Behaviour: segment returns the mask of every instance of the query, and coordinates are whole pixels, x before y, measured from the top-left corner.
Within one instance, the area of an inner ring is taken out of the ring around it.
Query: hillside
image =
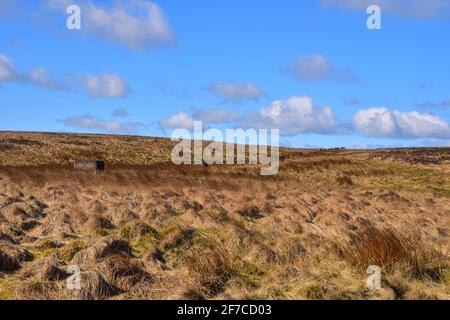
[[[0,299],[261,299],[450,299],[450,149],[341,150],[333,151],[283,149],[284,158],[277,176],[260,177],[258,166],[174,166],[168,161],[172,144],[169,140],[139,137],[44,133],[7,133],[0,133]],[[105,159],[107,170],[96,174],[73,170],[72,161],[83,159]],[[368,265],[376,265],[382,268],[382,289],[369,291],[366,287]],[[68,266],[78,266],[81,271],[81,290],[70,290],[66,285]]]
[[[76,160],[82,160],[101,159],[110,163],[133,164],[148,164],[160,162],[165,162],[170,160],[170,151],[173,145],[171,141],[167,139],[142,137],[134,136],[78,134],[54,133],[32,133],[0,132],[0,164],[10,166],[34,165],[69,164]]]

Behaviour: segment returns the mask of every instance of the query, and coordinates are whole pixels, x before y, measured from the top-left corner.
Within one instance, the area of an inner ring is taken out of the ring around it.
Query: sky
[[[294,147],[333,147],[366,148],[420,146],[450,146],[450,0],[315,0],[305,1],[283,0],[272,2],[249,0],[206,1],[90,0],[0,0],[0,130],[15,131],[76,132],[162,136],[170,137],[172,130],[179,128],[191,129],[195,120],[203,121],[204,128],[255,128],[280,129],[282,145]],[[81,29],[68,29],[66,23],[69,16],[65,9],[74,4],[81,9]],[[369,30],[367,6],[377,4],[381,11],[381,29]]]

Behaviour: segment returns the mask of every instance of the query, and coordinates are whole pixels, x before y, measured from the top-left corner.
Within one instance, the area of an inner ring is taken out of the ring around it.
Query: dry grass
[[[368,225],[350,234],[350,240],[346,243],[342,245],[337,245],[339,256],[344,259],[351,265],[366,269],[371,265],[376,265],[382,267],[385,272],[392,273],[396,268],[401,267],[406,268],[407,272],[416,277],[427,277],[434,280],[442,280],[448,270],[449,266],[448,262],[444,255],[435,248],[421,240],[420,236],[409,231],[400,232],[389,228]]]
[[[123,292],[130,291],[132,288],[140,283],[144,282],[149,286],[153,281],[153,276],[144,270],[144,266],[141,261],[132,259],[127,255],[123,253],[119,253],[108,256],[100,261],[96,268],[104,277],[107,282],[116,288]]]
[[[277,176],[260,177],[259,166],[174,166],[165,162],[172,143],[159,138],[55,134],[0,133],[0,299],[291,299],[450,299],[449,251],[450,245],[450,167],[444,160],[446,150],[437,150],[438,154],[426,152],[426,157],[441,160],[412,165],[392,160],[407,157],[409,163],[417,163],[414,152],[403,155],[401,150],[383,160],[379,155],[370,159],[367,151],[282,150],[285,157]],[[72,170],[71,160],[96,157],[107,160],[106,172],[95,174]],[[383,288],[375,293],[365,289],[368,264],[383,266]],[[67,267],[76,263],[82,270],[82,291],[74,291],[66,289],[65,280]],[[338,254],[332,242],[340,238]]]
[[[113,296],[120,291],[105,280],[104,276],[100,272],[96,271],[87,271],[81,273],[81,284],[82,282],[81,290],[72,290],[67,294],[75,299],[82,300],[100,300],[108,298]]]
[[[247,206],[243,208],[238,210],[238,214],[244,217],[255,219],[259,219],[263,217],[263,216],[259,207],[255,206]]]
[[[217,244],[208,244],[207,246],[203,246],[191,251],[186,258],[186,262],[188,270],[192,283],[191,292],[197,292],[198,297],[212,298],[224,292],[228,282],[233,277],[238,274],[237,258],[230,253],[223,245]]]
[[[87,249],[87,246],[85,242],[81,240],[73,240],[69,242],[63,247],[59,251],[58,257],[67,263],[71,261],[75,255],[76,254],[81,251]]]
[[[345,186],[351,186],[353,185],[353,181],[352,181],[351,177],[347,176],[340,176],[336,178],[336,180],[340,185]]]

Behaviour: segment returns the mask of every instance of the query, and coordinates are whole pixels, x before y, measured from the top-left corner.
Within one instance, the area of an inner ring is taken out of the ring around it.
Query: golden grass
[[[170,142],[154,138],[87,135],[2,133],[0,137],[0,241],[7,242],[8,256],[16,259],[16,270],[0,271],[0,297],[31,299],[262,299],[398,299],[425,298],[448,299],[450,295],[448,256],[450,249],[450,198],[447,194],[449,165],[444,162],[429,164],[400,162],[390,159],[369,158],[368,151],[341,151],[283,150],[285,157],[277,176],[260,177],[259,166],[176,166],[166,163]],[[80,266],[84,283],[82,292],[67,291],[64,280],[54,275],[73,263]],[[89,159],[94,157],[107,160],[106,172],[96,174],[72,170],[72,159]],[[366,269],[369,264],[378,264],[383,267],[383,288],[378,293],[365,289]],[[439,156],[427,153],[426,157],[445,158],[441,149]],[[338,252],[332,243],[341,238]],[[24,256],[25,248],[34,255]]]
[[[192,286],[190,289],[207,298],[212,298],[223,292],[225,289],[229,280],[237,274],[237,258],[223,246],[219,244],[210,244],[206,246],[197,247],[188,254],[186,258],[186,262],[190,278],[192,282]]]
[[[347,261],[350,265],[358,267],[364,270],[371,265],[376,265],[383,268],[386,273],[392,273],[396,267],[401,267],[406,268],[407,272],[415,277],[425,277],[439,281],[443,279],[449,267],[448,262],[444,255],[435,248],[421,240],[419,236],[409,231],[400,232],[389,228],[380,227],[372,225],[368,225],[355,232],[350,234],[350,240],[342,245],[337,245],[339,256]]]

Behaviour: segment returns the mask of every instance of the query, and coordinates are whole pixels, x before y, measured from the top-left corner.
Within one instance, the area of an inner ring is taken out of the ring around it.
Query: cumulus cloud
[[[436,116],[428,114],[420,113],[416,111],[409,112],[393,111],[380,107],[361,110],[356,113],[353,118],[353,124],[356,129],[365,135],[371,137],[385,137],[410,139],[421,138],[440,138],[445,139],[450,137],[450,128],[448,123],[444,120]]]
[[[336,129],[336,118],[332,109],[328,107],[320,108],[314,105],[312,98],[308,97],[293,97],[286,100],[278,100],[274,101],[258,112],[251,112],[246,114],[242,119],[238,113],[225,109],[204,108],[197,110],[191,115],[185,112],[180,112],[171,117],[163,119],[159,123],[162,128],[175,128],[192,129],[194,121],[203,121],[204,125],[213,124],[231,123],[235,127],[262,129],[280,129],[280,133],[285,136],[289,136],[306,133],[330,134]]]
[[[239,120],[240,117],[238,113],[227,109],[221,108],[199,108],[191,115],[185,112],[180,112],[171,117],[160,120],[160,127],[173,128],[192,129],[193,127],[194,121],[202,121],[204,126],[212,124],[220,124],[232,122]]]
[[[77,81],[85,88],[90,96],[96,98],[123,98],[127,97],[130,93],[130,88],[120,76],[113,74],[103,74],[97,75],[88,74],[76,77]]]
[[[22,83],[30,83],[38,86],[43,87],[50,89],[63,89],[63,84],[54,79],[44,67],[37,67],[33,69],[29,72],[24,74],[18,72],[8,56],[0,53],[0,83],[13,82],[18,81]]]
[[[92,1],[82,0],[75,1],[63,0],[45,0],[46,7],[50,9],[55,9],[64,13],[68,5],[73,4],[77,4],[81,7],[82,15],[82,32],[86,32],[98,36],[103,39],[126,46],[133,49],[142,51],[164,46],[171,45],[176,41],[169,23],[161,7],[157,4],[151,1],[143,0],[117,0],[112,7],[102,6]]]
[[[128,115],[128,111],[127,113],[126,109],[122,108],[118,108],[114,109],[111,115],[114,117],[127,117]]]
[[[276,128],[280,129],[280,133],[285,136],[295,135],[305,133],[331,134],[335,129],[336,125],[336,118],[333,110],[329,107],[320,108],[315,105],[311,97],[303,96],[305,97],[292,97],[286,100],[278,100],[274,101],[258,112],[254,113],[250,113],[241,121],[240,125],[249,128],[265,128],[267,129]]]
[[[211,84],[208,88],[211,94],[221,98],[225,101],[230,102],[241,102],[244,100],[250,100],[257,101],[264,96],[264,91],[256,85],[250,82],[245,84],[225,83]]]
[[[8,56],[0,53],[0,83],[13,82],[17,81],[23,84],[32,84],[46,89],[55,90],[65,90],[80,85],[86,90],[90,97],[99,98],[125,98],[131,93],[131,89],[120,76],[108,73],[96,75],[91,74],[79,75],[73,75],[69,77],[70,81],[58,81],[52,76],[46,68],[42,67],[37,67],[26,73],[18,72]]]
[[[188,130],[193,128],[194,124],[194,120],[190,115],[185,112],[180,112],[175,115],[171,117],[163,119],[160,122],[160,126],[168,128],[173,128],[188,129]]]
[[[25,79],[32,83],[36,85],[44,88],[56,90],[60,90],[65,88],[65,85],[52,77],[46,68],[42,67],[37,67],[30,71],[25,77]]]
[[[346,83],[356,82],[359,80],[351,70],[339,69],[334,66],[323,54],[315,54],[309,56],[298,58],[291,65],[284,69],[285,72],[289,74],[295,79],[302,82],[311,82],[328,80]]]
[[[0,83],[4,82],[8,82],[17,80],[19,77],[16,71],[15,67],[9,58],[9,57],[3,54],[0,54]]]
[[[373,5],[379,5],[383,12],[391,13],[409,17],[421,19],[450,18],[450,2],[446,0],[426,0],[428,1],[420,0],[319,0],[324,7],[337,7],[346,10],[356,10],[365,12],[368,6]]]
[[[112,133],[133,134],[138,133],[140,128],[145,127],[142,123],[136,122],[130,122],[122,123],[111,121],[104,120],[90,115],[86,115],[84,116],[76,116],[67,118],[61,121],[65,124],[64,125],[75,128],[80,129],[94,131],[99,131],[108,133]]]
[[[450,140],[450,126],[446,121],[434,115],[422,113],[416,111],[406,112],[391,110],[383,107],[377,108],[362,109],[354,114],[351,123],[338,123],[335,113],[331,107],[317,107],[312,98],[307,96],[295,96],[284,100],[276,100],[270,103],[265,107],[256,112],[250,112],[241,117],[238,113],[225,109],[215,109],[205,108],[196,110],[191,114],[184,112],[180,112],[168,118],[162,119],[159,123],[161,128],[181,128],[191,130],[195,121],[203,121],[204,125],[229,123],[234,127],[261,129],[280,129],[280,134],[285,137],[303,134],[332,134],[337,133],[349,135],[360,133],[368,137],[407,139],[433,139]],[[355,144],[352,148],[372,148],[377,146]]]

